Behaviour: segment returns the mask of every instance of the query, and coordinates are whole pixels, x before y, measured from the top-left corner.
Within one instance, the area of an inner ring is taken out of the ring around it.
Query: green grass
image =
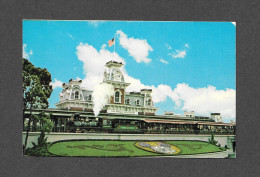
[[[78,156],[101,157],[130,157],[151,156],[160,156],[165,155],[146,151],[138,148],[134,144],[138,141],[111,141],[113,140],[101,141],[88,140],[84,141],[64,141],[55,143],[51,145],[47,150],[51,153],[60,156]],[[181,149],[181,152],[177,155],[206,153],[224,151],[218,147],[205,142],[199,141],[160,141],[176,146]]]
[[[211,144],[205,142],[199,141],[166,141],[167,144],[173,145],[181,149],[181,152],[178,154],[181,155],[200,154],[203,153],[218,152],[223,151],[223,149],[217,146],[215,146]]]

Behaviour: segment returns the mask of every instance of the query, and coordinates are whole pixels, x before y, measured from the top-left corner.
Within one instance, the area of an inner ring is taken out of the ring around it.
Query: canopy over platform
[[[178,124],[196,124],[196,122],[188,121],[175,121],[161,120],[153,120],[145,119],[144,121],[148,123],[163,123]]]
[[[144,119],[145,122],[150,123],[164,123],[168,124],[166,123],[171,124],[191,124],[206,125],[210,125],[225,126],[235,126],[235,124],[233,123],[222,123],[208,122],[204,122],[188,121],[178,121],[158,120]]]

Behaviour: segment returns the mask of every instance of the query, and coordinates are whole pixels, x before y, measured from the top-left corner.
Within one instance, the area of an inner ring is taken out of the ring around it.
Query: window
[[[125,104],[129,105],[130,104],[130,100],[128,99],[126,99]]]
[[[88,100],[91,101],[92,97],[90,94]]]
[[[147,105],[150,106],[151,104],[151,99],[149,98],[147,102]]]
[[[140,100],[136,100],[136,105],[140,105]]]
[[[75,99],[79,99],[79,92],[77,90],[75,93]]]
[[[120,101],[120,95],[119,91],[116,91],[115,94],[115,103],[119,103]]]

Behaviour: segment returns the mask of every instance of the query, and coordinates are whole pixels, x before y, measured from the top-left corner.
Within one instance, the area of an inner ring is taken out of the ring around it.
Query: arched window
[[[151,104],[151,99],[149,98],[147,102],[147,105],[150,106]]]
[[[79,92],[77,90],[75,93],[75,99],[79,99]]]
[[[115,103],[120,103],[120,93],[121,92],[117,91],[115,93]]]

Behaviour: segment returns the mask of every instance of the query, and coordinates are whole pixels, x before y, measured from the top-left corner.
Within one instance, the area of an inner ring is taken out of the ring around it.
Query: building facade
[[[102,112],[113,113],[131,114],[140,115],[155,115],[155,113],[158,108],[154,107],[154,106],[151,94],[152,94],[152,89],[142,89],[138,92],[126,92],[126,88],[131,84],[125,82],[124,76],[120,69],[124,65],[121,63],[113,61],[106,62],[106,68],[104,72],[104,76],[103,83],[109,84],[113,86],[114,90],[114,94],[110,99],[107,105],[103,108]],[[94,104],[92,95],[93,91],[87,89],[81,86],[83,80],[75,80],[71,79],[68,83],[63,83],[63,89],[59,96],[61,100],[55,105],[59,109],[75,110],[82,111],[89,111],[93,110]]]
[[[153,105],[152,93],[152,89],[142,89],[137,92],[126,92],[126,88],[131,84],[126,82],[123,74],[120,69],[124,65],[121,63],[113,61],[106,62],[105,68],[103,82],[112,86],[114,94],[107,100],[108,104],[105,105],[98,115],[94,115],[93,108],[94,108],[93,95],[93,91],[82,87],[82,80],[75,80],[71,79],[68,83],[64,83],[62,92],[59,95],[60,100],[56,105],[57,109],[51,109],[39,110],[35,109],[33,110],[25,109],[25,119],[24,130],[26,130],[30,114],[38,115],[42,112],[49,114],[54,124],[53,131],[56,132],[73,132],[80,133],[87,132],[92,133],[96,132],[107,133],[146,133],[150,134],[154,133],[181,134],[209,134],[213,133],[222,134],[235,134],[236,123],[223,123],[222,118],[220,113],[211,113],[211,117],[200,116],[196,116],[194,111],[185,111],[184,115],[174,114],[174,112],[165,112],[165,115],[156,115],[157,108]],[[31,131],[38,131],[41,126],[40,122],[34,121],[31,124]]]

